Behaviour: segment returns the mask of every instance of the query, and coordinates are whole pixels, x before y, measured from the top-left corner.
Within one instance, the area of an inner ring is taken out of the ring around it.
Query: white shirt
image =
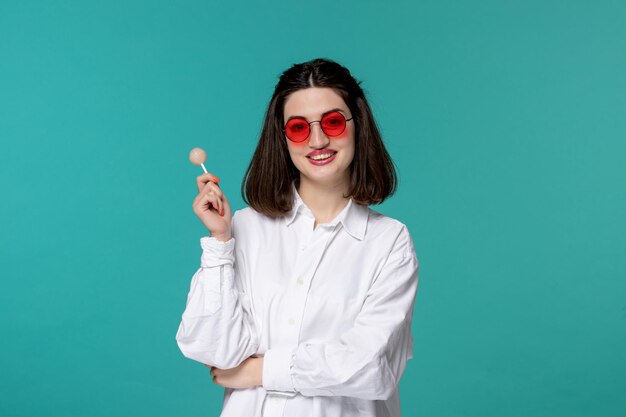
[[[240,209],[233,215],[231,240],[223,242],[211,237],[201,237],[201,266],[192,279],[186,307],[176,337],[179,347],[186,357],[222,369],[234,368],[250,356],[264,356],[262,386],[246,389],[225,389],[221,417],[296,417],[401,416],[398,384],[413,350],[411,323],[418,280],[418,264],[412,240],[405,224],[351,201],[331,222],[314,226],[313,213],[303,202],[294,187],[295,200],[292,211],[286,217],[271,219],[249,208]]]

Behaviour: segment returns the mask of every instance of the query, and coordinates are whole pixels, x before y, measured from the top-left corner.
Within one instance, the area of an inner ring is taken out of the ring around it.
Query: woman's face
[[[336,185],[349,181],[349,168],[354,156],[355,147],[354,138],[354,120],[346,122],[345,130],[339,136],[329,137],[323,132],[319,123],[311,123],[308,139],[298,143],[285,138],[291,159],[301,175],[300,181],[306,181],[323,185]],[[284,114],[283,127],[292,117],[303,117],[307,122],[320,121],[324,115],[331,111],[337,110],[347,119],[353,118],[349,108],[341,97],[331,88],[313,87],[296,91],[288,96],[284,106]],[[312,159],[316,155],[320,156],[324,159]]]

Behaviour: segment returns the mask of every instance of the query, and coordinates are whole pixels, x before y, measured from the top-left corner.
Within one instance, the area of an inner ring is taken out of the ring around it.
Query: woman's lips
[[[327,164],[331,162],[335,159],[336,154],[337,153],[333,151],[331,156],[325,159],[315,160],[310,158],[310,156],[306,156],[310,163],[311,163],[315,165],[323,165]]]

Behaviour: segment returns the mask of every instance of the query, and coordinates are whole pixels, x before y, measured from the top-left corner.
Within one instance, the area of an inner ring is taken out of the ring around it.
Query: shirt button
[[[303,285],[304,282],[302,278],[298,278],[297,282],[299,285]]]
[[[304,246],[303,244],[300,248],[301,251],[304,251],[306,248],[305,244]]]
[[[294,325],[295,324],[295,320],[292,318],[291,317],[288,321],[289,326],[290,325]]]

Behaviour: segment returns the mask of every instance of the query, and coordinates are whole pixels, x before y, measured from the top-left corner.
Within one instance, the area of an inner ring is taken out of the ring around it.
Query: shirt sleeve
[[[391,252],[379,274],[375,278],[368,292],[365,302],[352,327],[336,340],[326,342],[302,343],[296,347],[281,347],[266,350],[263,367],[263,385],[266,390],[280,392],[288,396],[296,392],[306,396],[347,396],[373,400],[389,398],[397,388],[408,360],[412,358],[413,342],[411,331],[411,324],[418,280],[418,263],[411,238],[404,225]]]
[[[193,275],[185,309],[176,336],[177,343],[185,357],[222,369],[228,369],[236,367],[249,357],[256,353],[259,345],[257,332],[255,327],[249,294],[238,289],[234,281],[239,279],[238,266],[234,257],[235,237],[224,243],[212,237],[203,237],[200,242],[203,250],[200,269]]]

